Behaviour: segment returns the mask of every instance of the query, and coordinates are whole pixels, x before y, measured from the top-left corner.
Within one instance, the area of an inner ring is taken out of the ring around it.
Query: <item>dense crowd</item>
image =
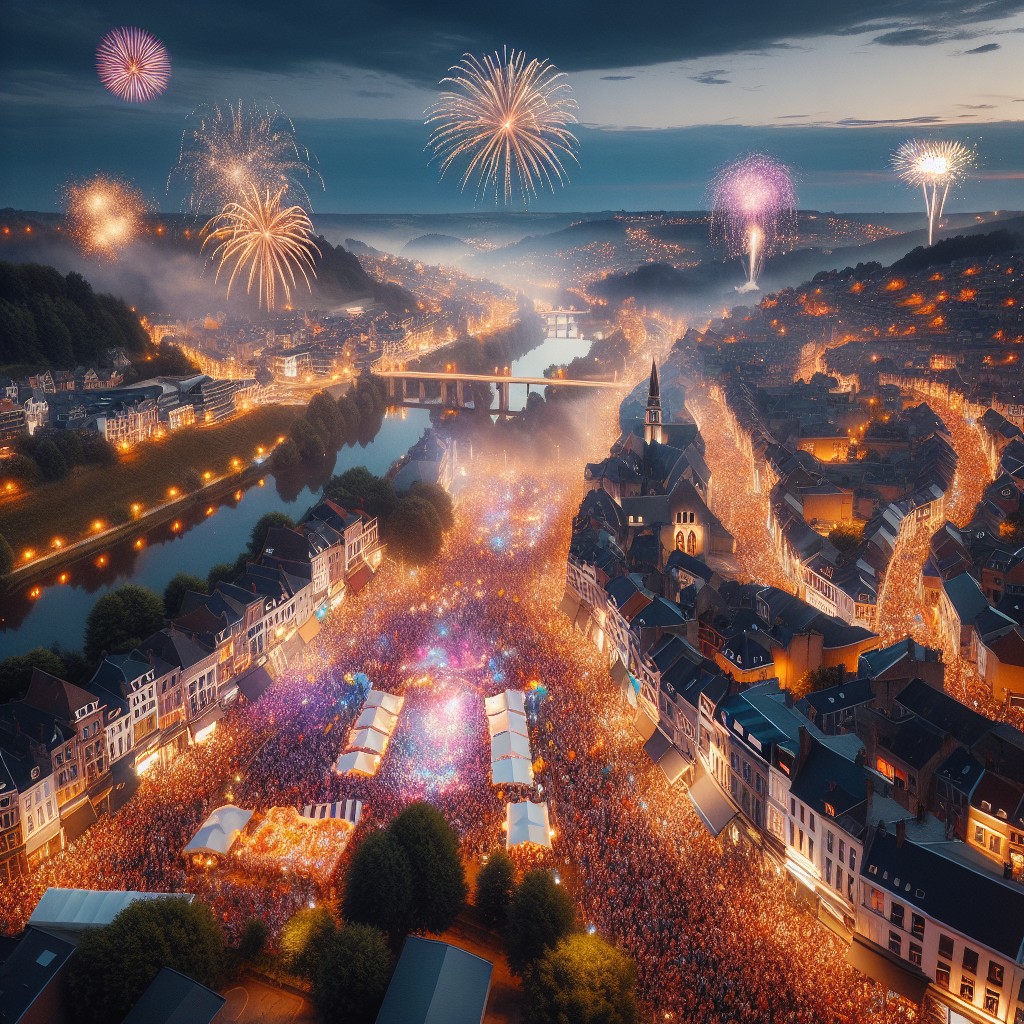
[[[887,1005],[880,990],[845,965],[843,945],[792,900],[784,880],[747,848],[719,844],[705,832],[681,788],[671,789],[645,755],[601,654],[581,638],[559,612],[570,520],[580,498],[578,467],[566,464],[533,476],[511,464],[475,467],[458,505],[458,520],[435,564],[414,573],[387,562],[372,585],[329,617],[306,653],[256,703],[231,710],[209,741],[143,781],[138,794],[116,816],[101,821],[64,853],[0,892],[2,924],[17,931],[47,885],[196,892],[211,903],[234,938],[249,917],[263,917],[274,935],[296,908],[337,896],[338,877],[325,884],[271,870],[247,874],[236,865],[187,873],[181,851],[210,810],[228,798],[257,811],[356,797],[365,809],[355,840],[413,799],[426,798],[439,807],[458,831],[468,861],[502,844],[506,801],[530,795],[549,799],[555,836],[553,851],[518,850],[519,865],[545,864],[555,869],[577,898],[582,923],[623,947],[637,962],[641,1000],[660,1017],[707,1022],[890,1021],[913,1015],[900,1000]],[[483,699],[506,688],[525,690],[537,776],[532,788],[493,787]],[[337,776],[332,769],[365,695],[356,673],[365,673],[374,686],[406,697],[393,737],[374,777]]]

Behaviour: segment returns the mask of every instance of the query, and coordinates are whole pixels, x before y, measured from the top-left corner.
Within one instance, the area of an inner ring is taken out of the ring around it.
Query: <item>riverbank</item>
[[[180,501],[182,508],[209,495],[207,486],[188,488],[185,477],[197,473],[201,482],[208,484],[239,480],[241,472],[269,453],[302,410],[296,407],[262,406],[226,423],[193,428],[136,447],[109,466],[81,467],[65,480],[39,486],[3,503],[0,513],[0,531],[15,552],[16,569],[7,579],[20,581],[34,573],[80,557],[85,545],[108,543],[155,512],[166,518]]]

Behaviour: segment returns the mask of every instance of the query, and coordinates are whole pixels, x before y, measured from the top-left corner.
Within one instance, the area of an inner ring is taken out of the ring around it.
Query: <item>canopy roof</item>
[[[512,757],[531,760],[531,751],[527,737],[515,732],[502,732],[492,737],[492,763],[500,759]]]
[[[382,754],[387,744],[389,738],[386,734],[379,732],[374,729],[365,728],[363,729],[355,729],[350,733],[348,745],[349,750],[365,750],[374,754]]]
[[[380,756],[361,751],[349,751],[342,754],[338,759],[335,766],[335,771],[339,774],[347,774],[352,773],[372,776],[377,772],[380,762]]]
[[[365,707],[355,723],[355,729],[372,729],[389,736],[393,730],[397,720],[397,716],[382,707]]]
[[[189,894],[163,893],[128,891],[100,891],[60,888],[48,888],[39,901],[29,920],[29,925],[49,930],[68,931],[79,931],[86,928],[104,926],[110,923],[119,912],[137,900],[150,900],[181,896],[191,901],[193,897]]]
[[[404,698],[387,692],[375,689],[371,689],[368,694],[364,703],[364,709],[368,708],[381,707],[397,717],[404,704]]]
[[[506,690],[494,696],[485,698],[485,711],[488,716],[497,714],[502,711],[510,710],[525,715],[525,701],[523,691],[515,690]]]
[[[528,759],[517,757],[499,759],[492,764],[492,782],[495,786],[502,785],[533,785],[533,767]]]
[[[247,826],[254,812],[230,804],[219,807],[212,812],[183,851],[186,856],[195,853],[208,853],[220,856],[226,855],[242,830]]]
[[[720,788],[714,778],[701,768],[697,771],[695,779],[687,793],[698,815],[710,833],[717,838],[733,818],[737,816],[738,809]]]
[[[513,732],[524,736],[528,736],[527,720],[523,714],[505,709],[488,718],[488,726],[492,737],[503,732]]]
[[[506,842],[508,848],[528,843],[551,848],[551,834],[547,802],[535,803],[531,801],[507,803],[507,835]]]

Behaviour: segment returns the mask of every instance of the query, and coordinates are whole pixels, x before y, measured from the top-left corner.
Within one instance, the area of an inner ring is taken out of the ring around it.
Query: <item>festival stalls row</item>
[[[367,695],[355,724],[349,734],[347,745],[338,758],[334,770],[338,775],[355,774],[367,776],[375,776],[397,723],[398,716],[404,704],[404,698],[372,688]]]

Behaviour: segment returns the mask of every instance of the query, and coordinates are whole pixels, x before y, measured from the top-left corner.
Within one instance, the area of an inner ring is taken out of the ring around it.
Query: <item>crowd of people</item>
[[[386,562],[372,586],[342,604],[307,650],[258,701],[229,711],[210,740],[144,779],[136,796],[116,815],[102,820],[60,855],[0,891],[1,922],[7,931],[19,930],[47,885],[193,892],[210,902],[234,939],[252,916],[267,921],[273,938],[295,909],[337,897],[345,866],[328,883],[277,871],[247,872],[232,863],[209,871],[187,871],[181,851],[212,808],[228,800],[257,811],[354,798],[363,801],[363,816],[352,844],[414,799],[427,799],[440,808],[459,835],[467,862],[504,843],[505,802],[527,796],[549,800],[555,838],[552,851],[528,848],[513,851],[521,868],[542,864],[555,870],[577,900],[580,922],[621,947],[637,962],[640,1000],[658,1018],[708,1022],[877,1022],[911,1019],[913,1011],[847,967],[842,944],[794,902],[783,879],[749,850],[710,838],[680,788],[672,789],[646,757],[607,669],[607,658],[582,639],[558,611],[571,518],[580,498],[578,465],[522,465],[476,466],[458,505],[457,523],[435,564],[415,572]],[[533,787],[494,787],[483,699],[507,688],[525,690],[536,774]],[[337,775],[333,769],[366,693],[356,674],[364,672],[374,687],[406,697],[396,728],[375,776]]]

